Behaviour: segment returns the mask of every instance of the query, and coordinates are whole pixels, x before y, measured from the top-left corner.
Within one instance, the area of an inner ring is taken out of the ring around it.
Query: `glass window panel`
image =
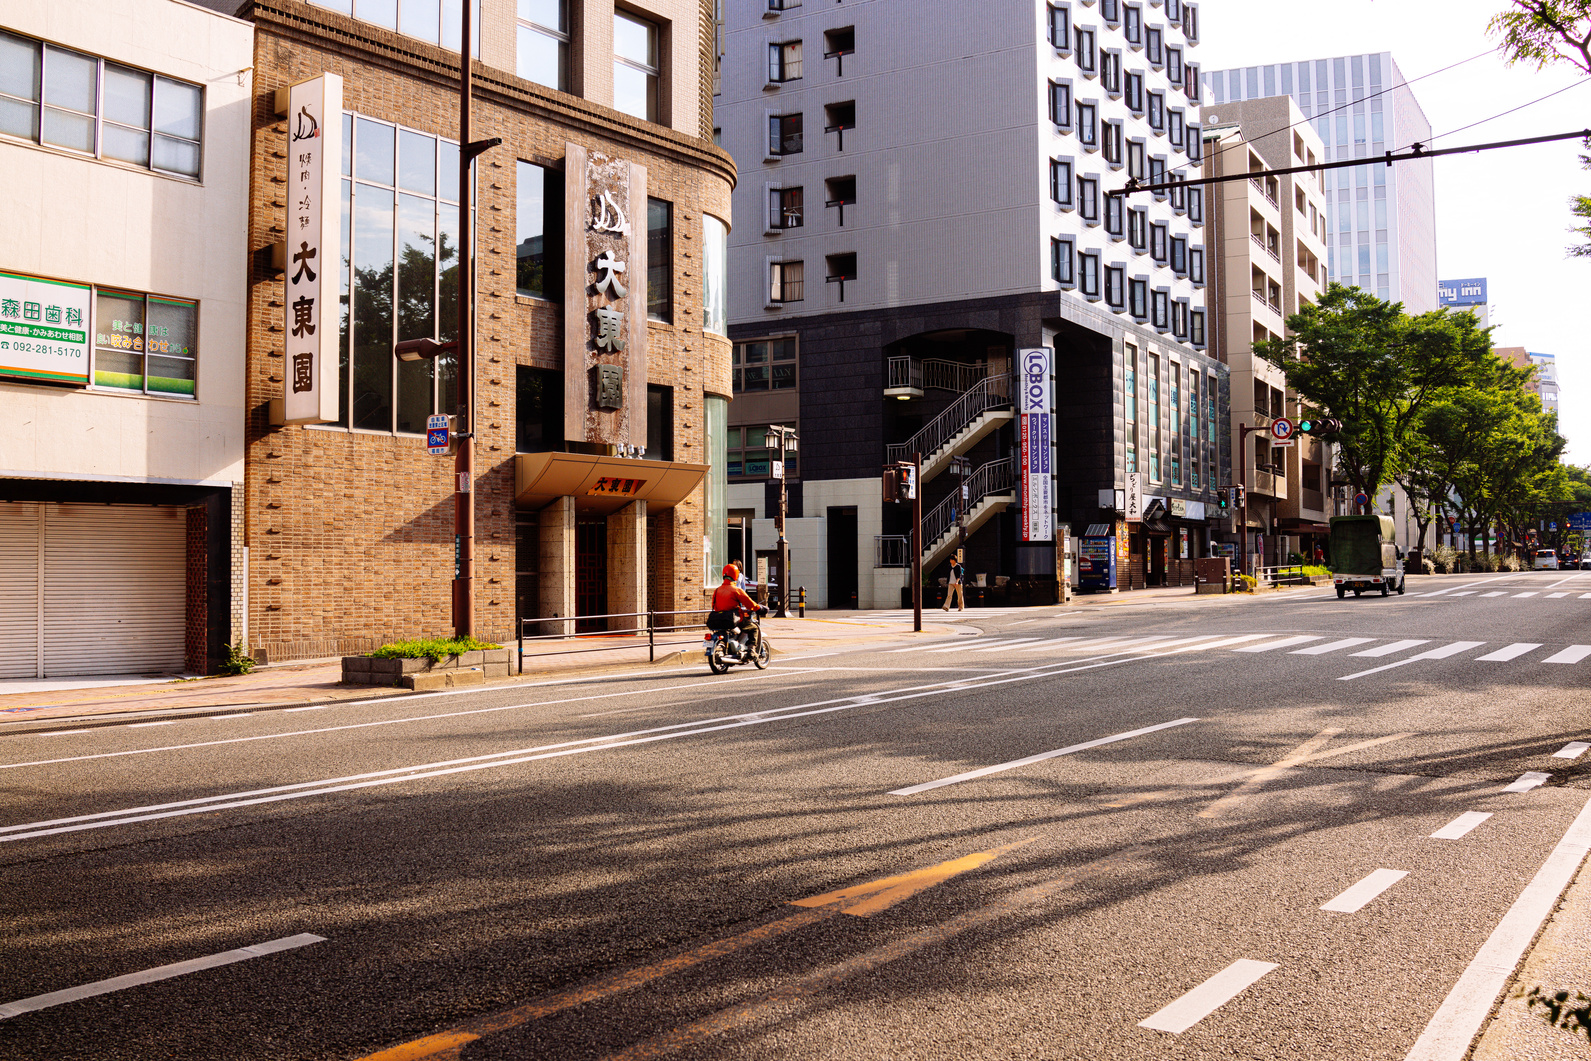
[[[522,78],[560,90],[566,90],[567,86],[565,74],[567,43],[527,25],[522,24],[517,27],[516,73]]]
[[[702,266],[703,327],[705,331],[727,336],[727,227],[720,219],[704,214],[702,219],[703,229]]]
[[[768,390],[768,377],[769,369],[764,365],[763,367],[749,367],[744,370],[743,389],[748,390]]]
[[[459,207],[440,203],[438,209],[439,239],[439,278],[438,337],[445,342],[458,339],[458,249],[460,245]],[[457,359],[455,353],[440,353],[435,360],[439,383],[439,411],[453,412],[458,404],[457,381]]]
[[[42,138],[44,142],[91,153],[94,149],[94,121],[92,117],[79,115],[46,107],[43,114]]]
[[[741,445],[741,429],[737,427],[728,429],[728,440],[727,445],[731,448],[739,448]]]
[[[357,153],[355,176],[360,180],[386,185],[394,184],[394,170],[395,129],[391,126],[362,118],[357,118]]]
[[[109,121],[139,129],[149,129],[152,75],[106,62],[104,72],[103,117]]]
[[[566,5],[564,0],[518,0],[517,7],[518,18],[551,28],[561,32],[568,32]]]
[[[439,141],[439,160],[440,198],[455,202],[459,201],[459,184],[461,160],[458,146],[451,141]]]
[[[394,205],[392,192],[360,185],[354,199],[354,287],[353,294],[354,336],[352,399],[352,427],[391,431],[392,370]]]
[[[196,392],[196,364],[194,360],[149,355],[148,363],[147,392],[194,397]]]
[[[95,113],[95,99],[97,92],[97,61],[91,57],[51,46],[45,46],[46,80],[46,103],[90,114]]]
[[[34,105],[0,97],[0,133],[30,139],[37,138],[38,108]],[[0,56],[0,64],[5,60]]]
[[[748,364],[758,364],[766,362],[768,358],[768,347],[766,343],[747,343],[743,348],[743,361]]]
[[[399,144],[399,186],[405,190],[434,196],[436,189],[436,138],[405,130],[400,133]]]
[[[356,0],[357,6],[354,17],[391,29],[397,29],[397,12],[398,0]]]
[[[436,215],[435,200],[404,194],[399,196],[398,232],[400,257],[398,263],[398,340],[433,337],[436,323]]]
[[[520,160],[517,166],[516,204],[516,222],[517,290],[520,295],[539,297],[546,296],[545,275],[546,251],[544,225],[546,171],[540,166]]]
[[[794,360],[796,356],[796,341],[793,337],[770,341],[768,345],[770,359],[775,361],[786,360]]]
[[[729,476],[738,476],[744,474],[742,470],[743,466],[739,459],[731,458],[727,464],[727,469],[726,474]]]
[[[149,165],[150,145],[150,136],[146,131],[130,129],[107,123],[102,126],[101,139],[101,156],[145,166]]]
[[[439,43],[440,13],[439,0],[402,0],[400,11],[399,33],[434,43]]]
[[[341,183],[341,202],[339,236],[341,250],[338,275],[339,287],[339,414],[338,423],[346,427],[348,420],[350,345],[350,302],[351,208],[352,182],[344,179]],[[345,136],[351,127],[351,120],[345,117]]]
[[[647,286],[648,317],[666,322],[672,320],[672,204],[662,200],[648,198]]]
[[[177,140],[157,134],[154,138],[153,166],[158,169],[180,173],[195,177],[199,176],[200,160],[200,149],[198,144],[182,140]]]
[[[796,374],[796,366],[792,363],[787,362],[771,366],[771,389],[794,389],[797,383]]]
[[[647,22],[616,12],[614,24],[614,55],[647,67],[657,67],[656,27]]]
[[[652,120],[656,114],[654,105],[656,80],[654,76],[621,62],[616,62],[614,70],[614,107],[621,112],[646,120]]]
[[[767,443],[766,429],[761,427],[748,427],[744,429],[745,441],[745,445],[750,448],[761,447]]]
[[[744,474],[749,476],[767,477],[771,472],[770,463],[765,451],[747,452],[744,467]]]
[[[309,0],[318,6],[343,13],[351,16],[353,0]]]
[[[0,31],[0,92],[35,101],[39,98],[39,82],[41,62],[40,43]]]
[[[441,46],[456,53],[460,48],[463,9],[461,0],[442,0],[442,19]],[[480,0],[475,0],[472,13],[472,54],[478,57],[480,53],[479,43],[481,22],[481,9]]]
[[[143,391],[143,370],[145,300],[142,296],[99,291],[96,298],[95,329],[95,385]]]
[[[353,159],[352,149],[353,133],[353,119],[352,115],[344,113],[342,123],[341,172],[343,176],[351,176]]]

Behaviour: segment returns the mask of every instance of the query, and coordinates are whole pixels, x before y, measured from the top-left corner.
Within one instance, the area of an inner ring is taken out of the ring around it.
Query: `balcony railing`
[[[1273,207],[1280,210],[1278,199],[1270,192],[1262,181],[1257,178],[1251,177],[1250,182],[1266,201]]]
[[[887,360],[887,373],[886,388],[890,389],[911,388],[919,391],[923,389],[923,363],[907,356],[892,357]]]
[[[1270,245],[1257,234],[1251,233],[1251,240],[1262,250],[1278,263],[1282,261],[1278,250]]]
[[[915,453],[921,453],[926,457],[936,452],[986,411],[1010,405],[1012,400],[1009,378],[1003,375],[985,377],[962,395],[905,443],[888,445],[885,458],[890,462],[908,460]]]
[[[1269,301],[1261,292],[1251,290],[1251,294],[1256,302],[1278,315],[1282,312],[1279,302]]]

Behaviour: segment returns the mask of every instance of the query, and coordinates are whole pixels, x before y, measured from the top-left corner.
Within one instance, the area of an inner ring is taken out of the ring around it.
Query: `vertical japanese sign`
[[[646,446],[647,230],[647,171],[642,166],[570,143],[565,156],[566,231],[570,239],[566,248],[565,333],[565,432],[567,439],[621,446]]]
[[[1021,468],[1019,480],[1020,495],[1023,511],[1022,540],[1032,542],[1052,541],[1054,537],[1052,442],[1052,406],[1051,351],[1044,348],[1018,350],[1019,381],[1018,411]]]
[[[343,83],[340,75],[328,74],[291,86],[287,119],[287,226],[284,391],[287,424],[335,422],[339,417],[339,359],[338,270],[341,264],[339,193]]]
[[[29,276],[0,272],[0,376],[83,385],[89,382],[89,338],[88,329],[91,290],[88,285],[57,282]]]

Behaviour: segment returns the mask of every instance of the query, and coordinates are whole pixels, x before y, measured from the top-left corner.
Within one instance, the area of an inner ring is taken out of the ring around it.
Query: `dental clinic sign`
[[[88,285],[62,282],[0,271],[0,376],[45,382],[84,385],[89,384],[90,357],[89,332],[91,289]]]
[[[1019,478],[1020,497],[1023,513],[1022,540],[1030,542],[1054,541],[1053,487],[1051,407],[1053,403],[1052,352],[1044,348],[1018,350],[1018,414],[1021,468]]]
[[[339,192],[343,83],[339,75],[327,74],[294,85],[288,90],[287,133],[286,335],[284,385],[285,419],[288,424],[325,423],[339,419],[339,269],[341,265]]]

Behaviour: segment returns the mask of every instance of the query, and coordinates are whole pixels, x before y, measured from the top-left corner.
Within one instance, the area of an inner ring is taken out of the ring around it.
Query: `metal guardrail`
[[[521,618],[518,622],[518,673],[523,673],[526,642],[533,642],[600,641],[604,643],[592,647],[564,649],[559,651],[535,653],[542,656],[612,651],[620,648],[639,647],[644,641],[649,651],[649,661],[656,661],[655,651],[658,646],[699,645],[709,609],[692,609],[680,611],[656,611],[563,617]],[[589,620],[633,619],[639,621],[620,629],[600,631],[580,631],[565,629],[553,633],[527,634],[525,630],[533,624],[543,627],[556,625],[568,628]],[[700,620],[692,623],[658,624],[658,617],[675,617],[680,616],[699,616]],[[672,635],[685,630],[698,631],[696,635],[688,639],[658,640],[658,634]]]
[[[907,460],[915,453],[921,453],[925,461],[986,411],[1008,405],[1012,402],[1010,380],[1004,374],[981,379],[905,443],[888,445],[886,449],[886,459],[891,462]]]
[[[919,360],[906,356],[890,357],[887,362],[887,387],[894,388],[934,389],[965,393],[989,375],[989,366],[932,358]]]
[[[1304,572],[1305,564],[1257,568],[1256,577],[1259,584],[1271,585],[1280,584],[1304,584],[1310,582],[1310,576]]]
[[[894,568],[909,567],[911,563],[910,554],[911,535],[875,535],[875,568]]]
[[[1016,480],[1016,461],[1013,456],[983,464],[966,479],[968,497],[965,503],[966,512],[970,513],[984,498],[993,493],[1012,488]],[[941,537],[956,526],[955,512],[962,503],[959,489],[922,516],[922,541],[930,546],[938,542]]]

